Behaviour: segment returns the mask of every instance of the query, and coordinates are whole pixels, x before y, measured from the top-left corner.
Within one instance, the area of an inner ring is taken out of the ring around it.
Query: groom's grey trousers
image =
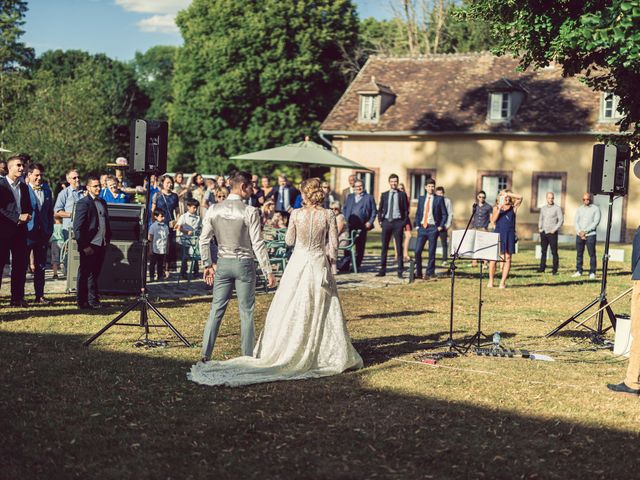
[[[242,355],[252,356],[255,340],[253,315],[255,307],[255,294],[256,272],[254,260],[247,258],[219,258],[214,280],[212,308],[204,332],[202,350],[202,357],[209,359],[213,350],[220,325],[235,286],[239,306],[241,333],[241,343]]]

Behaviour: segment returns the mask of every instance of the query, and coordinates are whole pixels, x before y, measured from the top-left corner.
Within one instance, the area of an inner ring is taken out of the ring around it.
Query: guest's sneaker
[[[44,306],[51,305],[52,303],[51,301],[44,297],[38,297],[40,298],[36,298],[35,303],[38,305]]]
[[[596,279],[596,277],[595,273],[590,273],[589,275],[589,279],[592,280]]]
[[[623,382],[619,384],[607,384],[608,389],[616,393],[620,393],[628,395],[636,396],[640,396],[640,389],[633,389],[629,387]]]
[[[578,277],[582,276],[582,272],[576,271],[575,273],[570,276],[572,277]]]

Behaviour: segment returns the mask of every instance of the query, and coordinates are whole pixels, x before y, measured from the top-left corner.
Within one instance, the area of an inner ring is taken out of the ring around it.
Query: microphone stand
[[[476,214],[477,204],[473,203],[472,212],[461,238],[454,253],[451,254],[450,266],[449,267],[451,279],[450,311],[449,320],[449,333],[447,341],[445,345],[448,347],[450,352],[455,351],[461,354],[466,354],[470,347],[459,346],[453,339],[454,309],[454,300],[456,261],[459,257],[459,253],[465,237]]]

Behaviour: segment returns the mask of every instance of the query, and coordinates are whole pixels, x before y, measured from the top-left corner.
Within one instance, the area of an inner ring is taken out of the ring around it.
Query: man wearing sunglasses
[[[80,184],[79,175],[77,170],[72,169],[67,172],[66,179],[68,183],[68,187],[64,189],[58,194],[54,207],[55,217],[61,218],[63,222],[64,237],[67,241],[69,231],[72,227],[72,221],[71,217],[75,205],[84,195],[84,191],[81,189]]]
[[[583,262],[584,250],[586,246],[590,258],[589,279],[594,280],[597,266],[596,251],[596,231],[601,219],[601,213],[599,207],[593,204],[593,197],[591,193],[585,192],[582,198],[582,205],[577,209],[574,222],[576,233],[576,271],[571,277],[578,277],[582,275],[583,271]]]

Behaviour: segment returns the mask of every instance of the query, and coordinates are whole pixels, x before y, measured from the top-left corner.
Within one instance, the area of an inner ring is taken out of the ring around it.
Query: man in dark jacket
[[[355,242],[356,254],[356,264],[358,271],[360,269],[364,254],[367,236],[367,232],[372,229],[376,217],[377,211],[373,196],[365,191],[363,182],[359,179],[355,181],[354,189],[355,193],[348,195],[343,212],[348,224],[349,231],[356,229],[361,231]]]
[[[7,167],[8,171],[6,177],[0,178],[0,279],[10,252],[11,254],[11,306],[28,307],[24,299],[24,294],[27,264],[27,223],[31,220],[32,210],[29,194],[29,189],[22,179],[24,171],[24,164],[20,156],[12,156],[7,161]]]
[[[37,304],[46,305],[50,303],[44,296],[45,278],[45,268],[47,261],[47,251],[50,238],[53,232],[54,214],[53,210],[54,202],[51,190],[44,181],[44,167],[37,163],[32,163],[29,167],[27,176],[30,202],[33,210],[33,215],[27,226],[27,244],[28,252],[33,252],[33,258],[35,267],[34,274],[34,280],[35,300]]]
[[[378,209],[378,219],[382,229],[382,233],[381,266],[377,276],[384,276],[386,273],[387,257],[389,244],[393,235],[398,255],[398,269],[397,274],[401,279],[404,268],[403,245],[404,228],[409,215],[409,208],[407,194],[398,190],[399,178],[397,174],[391,174],[389,177],[390,190],[382,193]]]
[[[104,259],[106,250],[111,238],[111,231],[109,221],[107,205],[99,196],[100,192],[100,184],[98,176],[89,176],[86,186],[88,194],[76,203],[73,224],[74,237],[77,243],[80,256],[80,264],[77,279],[77,304],[82,309],[97,309],[102,307],[99,301],[98,280]]]
[[[416,278],[421,278],[428,279],[435,275],[436,244],[439,232],[445,229],[448,217],[447,211],[443,197],[435,195],[435,180],[429,179],[425,185],[426,195],[419,197],[417,210],[415,220],[415,226],[418,230],[418,234],[415,252],[416,264]],[[427,241],[429,244],[428,248],[429,256],[425,276],[422,276],[422,253]]]

